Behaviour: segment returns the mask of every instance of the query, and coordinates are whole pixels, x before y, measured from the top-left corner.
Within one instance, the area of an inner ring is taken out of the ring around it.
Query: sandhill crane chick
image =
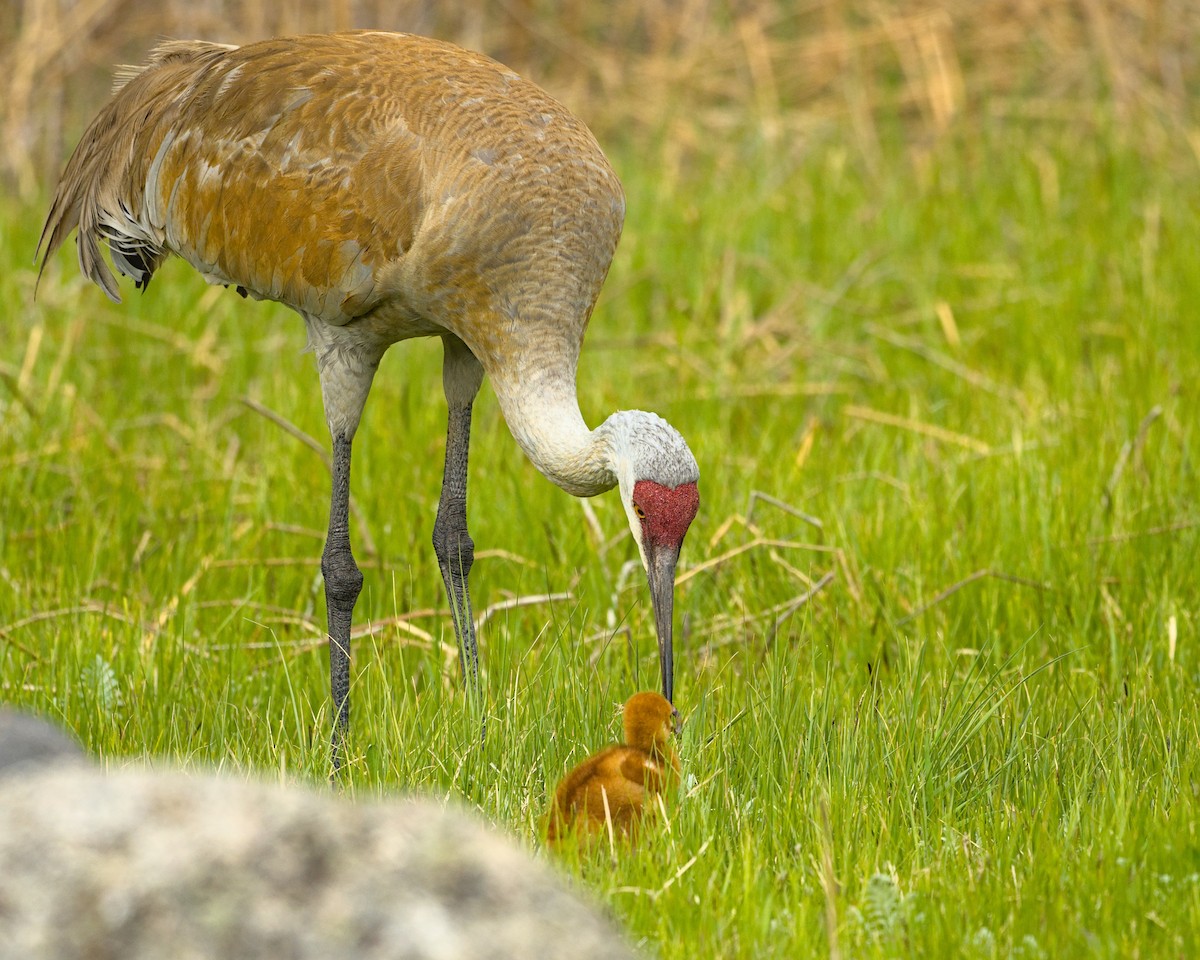
[[[623,717],[625,744],[609,746],[593,754],[570,771],[558,784],[547,822],[547,839],[553,845],[573,836],[584,841],[606,834],[610,828],[614,836],[634,838],[643,819],[655,807],[657,795],[663,794],[678,782],[680,771],[679,758],[670,740],[678,721],[678,713],[670,703],[656,692],[639,692],[624,704]]]

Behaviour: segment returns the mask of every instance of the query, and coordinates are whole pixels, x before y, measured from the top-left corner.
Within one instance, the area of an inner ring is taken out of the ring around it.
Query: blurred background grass
[[[1112,117],[1150,149],[1195,142],[1200,6],[1188,0],[945,0],[925,3],[890,0],[799,0],[795,3],[715,0],[562,0],[443,3],[415,0],[14,0],[0,10],[0,67],[10,84],[0,110],[1,168],[25,197],[46,188],[87,119],[106,96],[114,62],[139,62],[157,37],[195,37],[235,44],[274,35],[369,27],[435,35],[488,53],[542,83],[586,118],[609,147],[669,140],[676,163],[711,150],[715,138],[752,127],[781,149],[797,149],[828,123],[844,123],[853,134],[846,144],[878,167],[881,126],[901,125],[914,151],[928,150],[938,137],[998,114],[1085,125],[1098,116]]]

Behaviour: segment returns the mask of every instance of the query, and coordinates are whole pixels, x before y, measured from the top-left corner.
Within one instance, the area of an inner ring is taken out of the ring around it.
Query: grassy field
[[[682,429],[701,464],[702,507],[684,549],[676,658],[685,781],[668,826],[637,849],[565,863],[649,951],[663,957],[1186,957],[1200,946],[1199,658],[1200,168],[1186,143],[1145,143],[1112,117],[1079,115],[1052,120],[990,117],[917,145],[884,128],[869,152],[836,122],[772,140],[752,131],[704,148],[609,144],[630,199],[626,234],[584,349],[579,389],[593,425],[617,407],[655,408]],[[0,681],[3,698],[57,718],[110,768],[149,759],[323,785],[327,772],[328,674],[319,565],[329,482],[322,456],[295,434],[327,444],[316,379],[298,318],[206,285],[177,262],[119,308],[83,282],[67,252],[51,263],[34,305],[32,255],[43,207],[0,209]],[[567,766],[617,734],[616,705],[657,675],[648,593],[615,494],[584,506],[540,478],[514,445],[486,385],[476,409],[470,521],[480,557],[473,576],[491,721],[484,746],[465,707],[431,536],[444,439],[438,344],[414,342],[385,357],[355,450],[356,550],[366,575],[354,661],[348,793],[361,796],[415,789],[467,805],[535,851],[548,791]]]

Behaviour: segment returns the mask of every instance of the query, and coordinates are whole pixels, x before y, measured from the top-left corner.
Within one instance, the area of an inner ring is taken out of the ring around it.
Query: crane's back
[[[99,240],[108,241],[116,267],[143,285],[168,253],[179,254],[214,282],[236,285],[255,296],[284,302],[310,317],[341,325],[372,315],[374,326],[394,339],[448,329],[463,337],[489,368],[508,348],[505,336],[556,337],[575,353],[619,236],[625,206],[619,183],[587,127],[544,91],[489,58],[437,41],[407,35],[363,32],[276,39],[238,48],[199,42],[168,42],[157,47],[146,66],[130,75],[85,134],[62,177],[43,235],[48,257],[78,224],[81,269],[117,300],[117,285],[99,253]]]

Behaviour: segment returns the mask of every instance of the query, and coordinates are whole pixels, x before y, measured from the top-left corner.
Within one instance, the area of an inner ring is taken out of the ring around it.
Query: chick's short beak
[[[655,617],[663,695],[669,701],[673,701],[673,602],[676,565],[680,547],[653,543],[646,550],[648,580]]]

